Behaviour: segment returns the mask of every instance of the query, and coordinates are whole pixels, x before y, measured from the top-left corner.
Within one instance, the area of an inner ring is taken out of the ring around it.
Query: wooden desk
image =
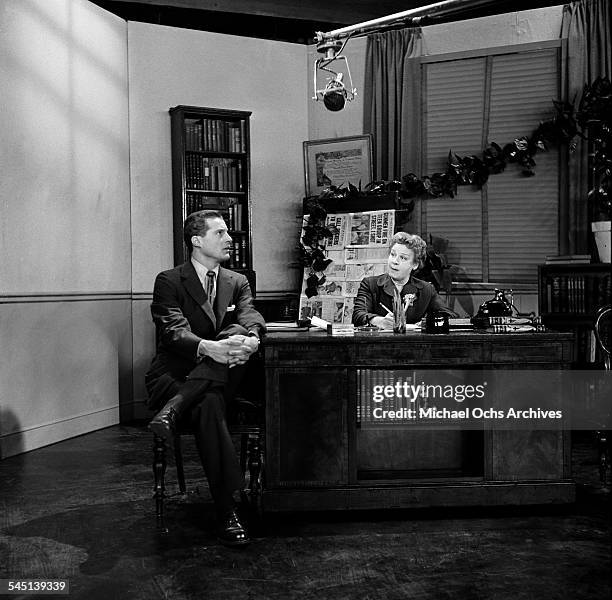
[[[419,431],[369,432],[357,427],[357,369],[375,368],[394,369],[406,368],[567,369],[572,355],[571,334],[555,333],[492,334],[476,332],[452,332],[447,335],[381,333],[351,337],[330,337],[323,332],[269,333],[264,345],[266,380],[266,456],[263,501],[265,511],[395,508],[402,507],[558,503],[575,501],[575,487],[570,477],[570,446],[568,431]]]

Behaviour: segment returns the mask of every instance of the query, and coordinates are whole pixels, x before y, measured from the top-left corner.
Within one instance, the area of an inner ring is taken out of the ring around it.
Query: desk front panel
[[[272,486],[291,487],[328,486],[348,483],[348,450],[347,397],[348,373],[346,368],[327,367],[314,374],[311,369],[300,367],[267,370],[267,388],[279,391],[269,398],[266,414],[267,447],[276,449],[268,454],[266,474],[268,484]]]
[[[359,369],[443,368],[484,369],[567,368],[571,357],[571,335],[554,333],[517,335],[469,333],[438,336],[419,334],[400,336],[382,334],[365,337],[336,338],[321,333],[271,334],[265,344],[266,394],[266,454],[265,509],[288,510],[339,508],[365,508],[409,505],[413,506],[547,502],[573,501],[574,488],[569,479],[569,436],[561,431],[534,432],[433,430],[387,429],[361,429],[357,419],[357,382]]]

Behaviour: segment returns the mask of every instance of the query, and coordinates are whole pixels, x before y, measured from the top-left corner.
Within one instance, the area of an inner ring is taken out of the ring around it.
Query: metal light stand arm
[[[400,25],[408,20],[425,17],[441,16],[451,14],[459,10],[464,10],[487,4],[494,4],[494,0],[443,0],[443,1],[412,9],[364,22],[327,32],[316,32],[316,41],[320,43],[327,40],[340,39],[350,35],[355,36],[364,35],[371,32],[396,25]]]

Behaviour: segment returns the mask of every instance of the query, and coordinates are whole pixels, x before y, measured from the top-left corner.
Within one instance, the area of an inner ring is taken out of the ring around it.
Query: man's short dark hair
[[[212,210],[201,210],[189,214],[185,220],[183,229],[184,233],[184,240],[190,254],[194,248],[191,242],[191,236],[204,236],[208,228],[208,222],[210,219],[217,218],[223,219],[223,216],[218,211]]]

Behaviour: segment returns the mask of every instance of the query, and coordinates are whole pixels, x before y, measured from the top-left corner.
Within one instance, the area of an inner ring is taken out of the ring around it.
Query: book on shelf
[[[197,151],[202,151],[203,148],[202,143],[202,125],[201,121],[187,121],[185,123],[185,146],[186,150]]]

